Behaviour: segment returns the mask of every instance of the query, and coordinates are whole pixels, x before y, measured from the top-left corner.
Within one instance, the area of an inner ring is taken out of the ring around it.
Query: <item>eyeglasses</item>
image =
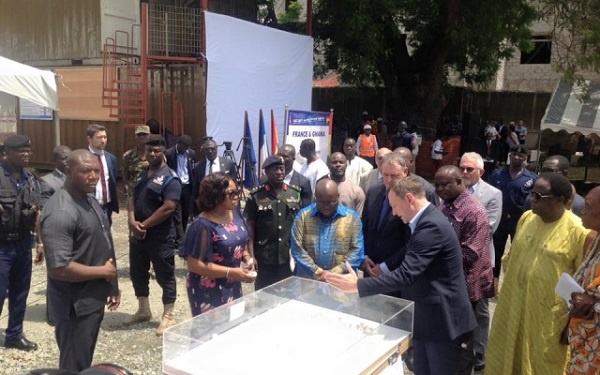
[[[546,167],[547,168],[542,168],[540,171],[540,173],[561,173],[563,172],[559,169],[548,168]]]
[[[226,192],[226,194],[229,199],[233,200],[238,198],[240,194],[239,191],[235,190]]]
[[[534,191],[530,191],[530,194],[533,200],[534,197],[537,200],[541,200],[545,198],[554,197],[554,195],[553,194],[543,195],[539,193]]]
[[[338,200],[322,200],[316,199],[316,202],[322,205],[334,205],[338,204]]]
[[[460,168],[463,172],[467,171],[465,172],[471,173],[477,169],[473,167],[460,167]]]

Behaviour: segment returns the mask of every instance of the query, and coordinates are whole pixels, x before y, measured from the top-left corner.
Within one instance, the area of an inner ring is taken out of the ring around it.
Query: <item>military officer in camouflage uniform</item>
[[[127,197],[131,197],[135,186],[135,183],[140,173],[148,167],[148,163],[145,156],[145,144],[149,137],[150,133],[150,128],[146,125],[140,125],[135,128],[136,147],[127,151],[123,154],[123,180]]]
[[[245,216],[247,220],[248,228],[252,240],[249,245],[253,247],[253,253],[256,259],[258,267],[258,274],[255,287],[259,290],[293,275],[290,265],[290,246],[291,228],[295,217],[301,206],[300,188],[293,185],[288,185],[283,182],[285,175],[284,162],[282,156],[274,155],[267,158],[263,166],[268,181],[251,191],[245,207]]]

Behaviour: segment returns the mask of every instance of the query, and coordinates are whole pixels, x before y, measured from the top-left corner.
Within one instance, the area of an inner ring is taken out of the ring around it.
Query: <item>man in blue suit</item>
[[[104,126],[97,124],[90,124],[86,131],[86,136],[88,143],[88,149],[98,158],[101,167],[100,172],[100,178],[96,187],[95,196],[104,212],[106,213],[109,222],[112,226],[112,212],[119,213],[119,207],[116,181],[117,175],[117,160],[115,156],[109,152],[105,150],[107,143],[107,132]]]
[[[394,215],[399,216],[408,224],[412,232],[412,236],[407,245],[407,251],[404,261],[394,272],[376,277],[359,279],[348,264],[349,275],[327,275],[326,281],[335,287],[346,292],[358,292],[361,297],[381,293],[386,293],[403,288],[410,288],[415,303],[413,336],[414,370],[417,375],[426,374],[442,375],[447,374],[470,374],[472,370],[472,362],[468,364],[459,362],[462,346],[471,338],[474,329],[477,325],[469,299],[463,269],[462,251],[455,232],[446,217],[435,207],[428,202],[423,185],[418,179],[410,176],[403,179],[397,179],[392,183],[388,196]]]

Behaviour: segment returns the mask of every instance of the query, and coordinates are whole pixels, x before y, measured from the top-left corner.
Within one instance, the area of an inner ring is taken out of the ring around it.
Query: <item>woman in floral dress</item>
[[[597,236],[587,251],[584,260],[574,276],[575,280],[585,289],[584,293],[572,293],[572,302],[573,306],[570,312],[571,317],[568,328],[569,342],[571,357],[567,367],[567,374],[574,375],[585,375],[600,374],[600,236]],[[600,187],[596,187],[590,191],[586,197],[582,220],[584,226],[600,233]]]
[[[251,275],[252,268],[240,268],[241,260],[248,262],[252,256],[248,251],[249,235],[243,218],[238,208],[239,196],[237,185],[231,177],[221,172],[217,172],[205,177],[201,183],[198,202],[201,212],[200,216],[193,222],[187,230],[180,256],[186,258],[188,267],[187,288],[189,300],[193,316],[198,315],[242,296],[241,282],[254,282],[255,278]]]

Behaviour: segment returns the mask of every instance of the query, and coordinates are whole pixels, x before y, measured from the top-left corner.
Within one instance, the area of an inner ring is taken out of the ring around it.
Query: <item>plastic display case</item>
[[[167,329],[163,336],[163,373],[171,375],[214,374],[308,374],[312,373],[351,374],[377,374],[393,364],[409,346],[413,324],[414,302],[382,295],[359,298],[357,294],[345,294],[324,283],[297,277],[291,277],[278,283]]]

